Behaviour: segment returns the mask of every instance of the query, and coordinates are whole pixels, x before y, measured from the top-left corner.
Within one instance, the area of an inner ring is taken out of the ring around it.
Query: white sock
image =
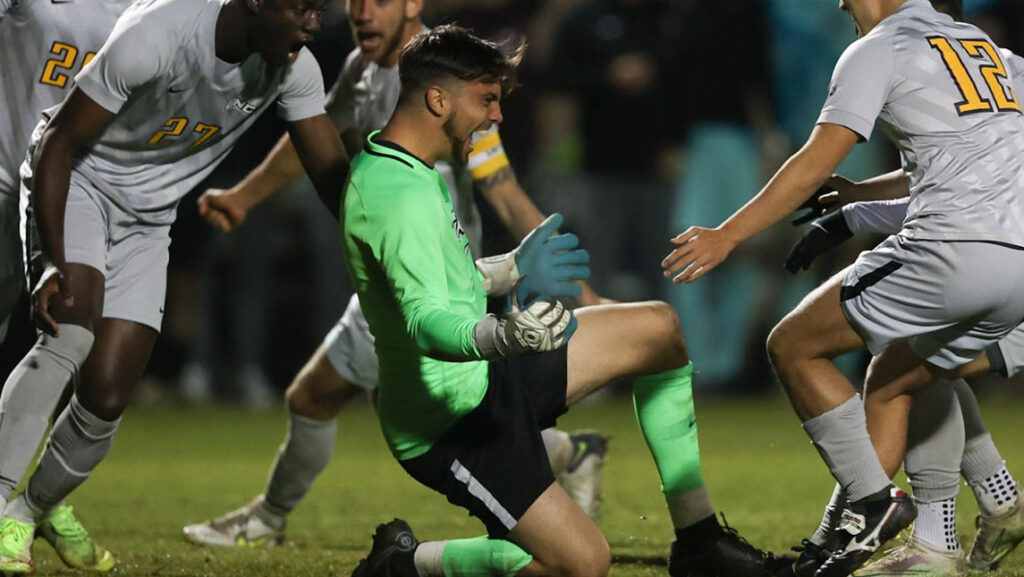
[[[959,552],[961,548],[955,524],[956,503],[954,498],[928,503],[918,503],[918,515],[914,523],[912,534],[914,538],[927,544],[933,548],[941,551],[950,552]]]
[[[420,543],[417,547],[414,553],[414,565],[419,576],[422,577],[444,577],[442,558],[443,552],[448,542],[447,540],[444,541],[433,541]]]
[[[572,441],[569,433],[553,428],[549,428],[541,431],[542,439],[552,470],[556,476],[567,469],[572,459],[574,450]]]
[[[1018,485],[1016,481],[1004,465],[999,471],[980,482],[971,484],[981,515],[989,518],[1002,515],[1012,510],[1017,503],[1018,497]]]

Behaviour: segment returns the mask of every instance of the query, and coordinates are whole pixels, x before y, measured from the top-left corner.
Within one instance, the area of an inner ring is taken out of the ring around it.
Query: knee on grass
[[[553,577],[605,577],[608,573],[611,562],[611,552],[606,540],[602,538],[600,542],[590,543],[581,546],[561,560],[561,564],[549,568]]]

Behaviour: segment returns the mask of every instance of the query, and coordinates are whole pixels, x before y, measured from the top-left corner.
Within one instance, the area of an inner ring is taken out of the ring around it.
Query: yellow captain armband
[[[474,136],[473,150],[468,159],[467,168],[474,181],[485,179],[502,169],[511,166],[502,144],[496,125],[485,133]]]

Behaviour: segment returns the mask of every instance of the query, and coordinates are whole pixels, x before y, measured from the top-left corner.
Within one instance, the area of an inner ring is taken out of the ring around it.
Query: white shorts
[[[104,274],[105,282],[103,317],[133,321],[153,328],[159,332],[162,324],[170,241],[170,225],[156,225],[140,222],[138,218],[118,207],[79,174],[72,171],[65,214],[64,244],[66,262],[90,266]],[[26,268],[30,283],[34,283],[42,273],[40,260],[41,254],[29,195],[22,225],[26,248]]]
[[[1024,318],[1024,250],[986,242],[916,241],[893,235],[872,250],[861,253],[844,278],[841,296],[841,307],[849,322],[864,340],[869,350],[874,356],[893,343],[906,340],[919,357],[942,369],[953,369],[972,361],[985,349],[1011,332]]]
[[[350,300],[342,317],[323,340],[327,358],[341,377],[354,384],[367,390],[377,389],[378,383],[378,361],[374,347],[374,340],[362,311],[357,295],[353,295]]]

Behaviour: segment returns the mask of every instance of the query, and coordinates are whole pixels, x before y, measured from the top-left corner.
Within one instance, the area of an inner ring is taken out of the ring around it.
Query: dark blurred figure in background
[[[685,78],[671,67],[682,37],[682,23],[668,0],[589,0],[568,14],[558,27],[547,67],[546,86],[574,98],[582,143],[582,174],[563,183],[547,183],[547,197],[540,201],[546,210],[564,212],[591,252],[595,289],[611,298],[630,300],[656,297],[660,283],[657,262],[639,260],[649,253],[646,249],[664,242],[667,175],[662,167],[671,143],[678,140],[668,121],[677,105],[667,96],[673,92],[672,84]]]
[[[756,190],[765,174],[771,174],[788,152],[785,135],[776,130],[770,99],[770,70],[771,44],[763,0],[682,0],[675,3],[676,16],[683,26],[682,40],[672,68],[682,80],[671,86],[672,91],[665,95],[673,105],[672,124],[683,151],[679,158],[681,173],[675,183],[668,228],[662,230],[666,239],[688,222],[719,222],[749,200],[749,190]],[[772,238],[764,238],[760,244],[719,272],[718,277],[705,285],[665,286],[666,298],[686,321],[694,357],[702,359],[698,369],[703,387],[735,383],[750,363],[764,355],[749,355],[754,345],[760,350],[763,339],[758,331],[774,319],[762,319],[759,311],[774,311],[774,290],[768,279],[775,273],[757,252]]]

